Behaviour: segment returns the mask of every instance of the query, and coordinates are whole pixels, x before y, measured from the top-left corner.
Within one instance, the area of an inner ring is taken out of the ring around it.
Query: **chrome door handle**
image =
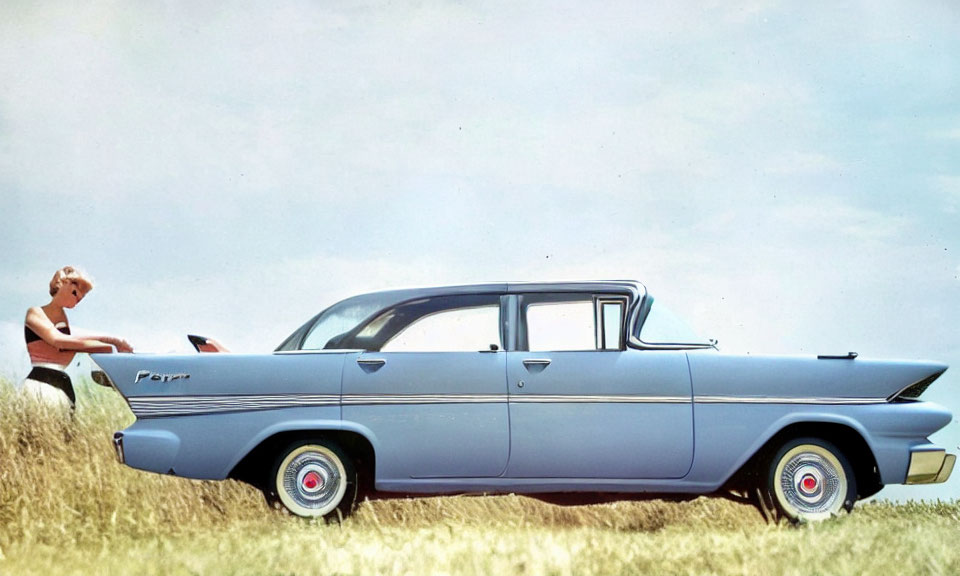
[[[377,371],[383,367],[386,363],[385,359],[377,358],[358,358],[357,363],[361,370],[369,374]]]
[[[546,366],[550,364],[552,360],[546,359],[526,359],[521,362],[526,366],[536,365],[539,366]]]

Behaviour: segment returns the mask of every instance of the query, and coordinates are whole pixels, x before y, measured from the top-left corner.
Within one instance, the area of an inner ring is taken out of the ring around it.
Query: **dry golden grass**
[[[633,574],[637,573],[742,574],[960,573],[960,507],[956,504],[862,505],[852,514],[823,524],[799,527],[767,524],[753,507],[719,498],[700,498],[688,501],[644,500],[564,507],[521,496],[380,499],[362,503],[354,515],[339,526],[297,519],[268,508],[258,491],[239,482],[203,482],[145,473],[116,464],[111,445],[112,432],[131,423],[132,417],[116,393],[83,382],[76,421],[64,421],[27,401],[0,380],[0,574]]]

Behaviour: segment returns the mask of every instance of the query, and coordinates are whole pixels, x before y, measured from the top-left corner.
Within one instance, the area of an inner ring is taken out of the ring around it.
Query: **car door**
[[[501,475],[506,466],[509,450],[509,428],[506,392],[506,357],[502,343],[499,294],[448,296],[418,299],[385,311],[358,334],[357,341],[371,343],[371,350],[347,357],[343,373],[342,418],[369,429],[376,440],[376,473],[378,481],[415,478],[468,477],[492,477]]]
[[[693,456],[693,416],[692,391],[686,356],[682,351],[628,349],[624,344],[624,319],[630,302],[628,295],[580,293],[534,293],[518,295],[519,328],[517,350],[508,353],[507,366],[511,431],[511,454],[506,476],[517,478],[579,478],[654,479],[681,478],[689,471]]]

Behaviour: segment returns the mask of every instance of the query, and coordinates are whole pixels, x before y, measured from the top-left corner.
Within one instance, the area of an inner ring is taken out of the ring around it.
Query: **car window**
[[[326,348],[339,348],[334,338],[348,332],[369,316],[382,307],[382,302],[374,300],[367,302],[353,302],[349,301],[343,302],[328,309],[320,316],[307,335],[301,347],[304,350],[318,350]]]
[[[623,321],[624,301],[619,301],[599,300],[602,322],[602,328],[598,348],[616,350],[620,349],[622,344],[621,339]]]
[[[594,312],[594,305],[592,300],[584,301],[531,303],[526,310],[526,324],[528,347],[529,351],[552,351],[591,350],[596,349],[596,336]]]
[[[384,352],[474,352],[490,350],[492,345],[500,349],[500,305],[487,306],[446,310],[427,315],[413,322],[394,336],[380,349]]]
[[[582,293],[540,293],[520,296],[521,316],[523,320],[519,335],[521,349],[544,352],[555,351],[620,350],[624,347],[624,327],[628,300],[625,296]]]
[[[710,341],[700,336],[682,319],[675,314],[658,300],[652,302],[650,309],[637,335],[642,342],[650,344],[683,344],[706,343]]]

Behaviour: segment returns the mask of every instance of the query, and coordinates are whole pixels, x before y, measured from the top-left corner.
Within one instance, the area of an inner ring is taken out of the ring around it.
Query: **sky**
[[[805,354],[858,352],[865,358],[932,359],[954,365],[924,396],[960,412],[960,7],[953,2],[739,3],[563,2],[270,3],[142,2],[37,3],[9,1],[0,10],[0,373],[19,381],[29,369],[21,328],[26,308],[46,303],[49,278],[63,264],[84,266],[98,284],[70,316],[73,326],[124,336],[140,352],[190,351],[186,333],[213,335],[238,352],[270,351],[310,316],[343,297],[384,288],[488,281],[635,278],[726,352]],[[960,477],[943,486],[884,490],[891,497],[959,497]],[[956,420],[933,439],[956,452],[960,430]]]

